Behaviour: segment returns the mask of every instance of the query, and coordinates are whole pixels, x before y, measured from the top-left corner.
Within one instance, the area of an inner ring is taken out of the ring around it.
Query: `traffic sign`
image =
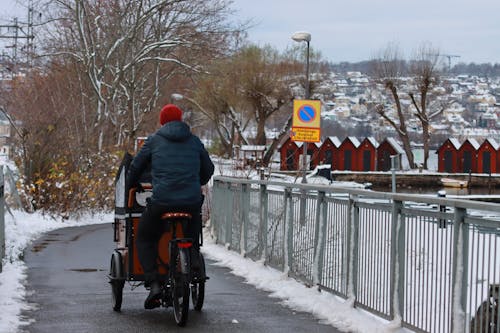
[[[293,127],[319,128],[320,128],[320,122],[321,114],[320,116],[321,108],[321,102],[318,100],[294,100]]]
[[[320,113],[321,109],[321,102],[318,100],[294,100],[292,131],[291,132],[291,138],[293,141],[308,142],[320,142],[320,121],[321,117]]]

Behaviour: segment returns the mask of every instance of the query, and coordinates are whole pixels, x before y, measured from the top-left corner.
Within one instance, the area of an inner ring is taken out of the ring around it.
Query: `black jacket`
[[[142,173],[151,165],[151,173],[153,190],[152,203],[173,207],[197,205],[201,202],[201,185],[205,185],[214,173],[214,166],[206,150],[198,137],[192,134],[188,125],[180,121],[173,121],[167,123],[145,141],[143,146],[133,160],[129,169],[128,178],[129,185],[136,185]]]

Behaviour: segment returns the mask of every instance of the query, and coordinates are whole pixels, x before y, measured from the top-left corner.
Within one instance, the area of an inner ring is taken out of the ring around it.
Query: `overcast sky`
[[[312,34],[311,47],[321,51],[323,56],[333,62],[368,60],[390,42],[397,42],[409,57],[416,47],[423,42],[430,42],[444,54],[459,55],[461,58],[455,58],[451,61],[500,63],[500,0],[328,0],[234,0],[233,6],[238,12],[239,17],[254,18],[256,26],[249,30],[249,40],[259,44],[270,44],[282,49],[294,43],[289,36],[296,31],[308,31]]]
[[[249,39],[259,45],[270,44],[281,50],[292,45],[291,34],[297,31],[309,31],[312,36],[311,47],[320,51],[324,57],[333,62],[368,60],[389,43],[397,42],[408,57],[416,47],[423,42],[430,42],[444,54],[459,55],[461,58],[452,58],[453,64],[458,61],[479,63],[484,62],[500,63],[500,0],[305,0],[233,0],[233,7],[236,11],[236,21],[252,18],[255,26],[249,29]],[[0,0],[0,24],[5,24],[7,19],[16,15],[25,20],[26,10],[16,9],[16,0]]]

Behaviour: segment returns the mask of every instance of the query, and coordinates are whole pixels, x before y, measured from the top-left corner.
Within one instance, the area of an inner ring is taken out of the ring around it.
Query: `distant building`
[[[478,142],[475,139],[469,138],[463,142],[458,151],[458,172],[468,173],[470,172],[474,173],[478,173],[477,153],[479,146]]]
[[[401,167],[402,157],[405,153],[403,149],[397,142],[394,138],[389,137],[382,141],[379,145],[377,149],[377,171],[387,171],[391,169],[391,156],[397,155],[397,159]]]
[[[339,148],[339,170],[351,170],[355,171],[359,170],[357,163],[357,150],[360,145],[360,143],[358,139],[354,137],[346,137],[343,141]]]
[[[488,174],[493,173],[497,173],[498,161],[497,163],[498,156],[499,144],[493,139],[487,138],[480,146],[477,152],[478,160],[478,173],[484,173]]]
[[[367,137],[361,142],[357,152],[357,163],[359,171],[374,171],[376,167],[376,162],[378,143],[373,137]]]
[[[280,153],[280,170],[298,170],[299,162],[299,158],[301,153],[302,143],[298,143],[288,138],[282,145],[279,149]]]
[[[458,151],[460,148],[460,143],[457,139],[453,138],[449,138],[440,146],[436,152],[438,155],[438,172],[443,172],[454,173],[459,172],[458,165]]]
[[[10,150],[11,130],[11,124],[6,115],[4,112],[0,111],[0,156],[4,156],[9,157],[10,155]]]
[[[326,138],[321,146],[319,155],[320,155],[321,164],[331,164],[331,170],[338,170],[338,150],[341,144],[340,140],[335,136],[331,136]]]

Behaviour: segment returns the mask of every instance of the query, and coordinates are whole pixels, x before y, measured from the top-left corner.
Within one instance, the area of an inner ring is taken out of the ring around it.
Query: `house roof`
[[[338,148],[341,144],[341,142],[337,136],[330,136],[326,138],[329,139],[335,146],[336,147]]]
[[[486,138],[481,146],[485,144],[485,143],[489,143],[493,148],[494,150],[498,150],[500,147],[500,145],[492,138]]]
[[[342,143],[343,143],[347,140],[348,140],[353,144],[355,148],[358,148],[360,146],[360,142],[359,141],[356,137],[350,136],[348,137],[346,137]]]
[[[405,152],[404,150],[394,138],[390,137],[389,137],[385,139],[394,149],[398,154],[405,154]]]
[[[453,146],[458,150],[459,149],[461,145],[458,139],[454,138],[450,138],[448,139]]]
[[[376,148],[378,148],[379,144],[375,138],[373,137],[366,137],[365,140],[367,140]]]
[[[468,138],[463,142],[461,147],[467,142],[468,142],[472,145],[475,150],[479,149],[480,145],[479,144],[476,140],[477,139],[472,138]]]
[[[240,148],[241,151],[264,151],[266,150],[266,146],[264,145],[242,145]]]

